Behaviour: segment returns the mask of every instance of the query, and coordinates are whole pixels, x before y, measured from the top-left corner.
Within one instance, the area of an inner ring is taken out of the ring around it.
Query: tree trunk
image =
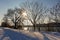
[[[17,27],[16,22],[14,28],[15,30]]]
[[[36,25],[34,24],[33,23],[34,30],[35,32],[35,29]]]

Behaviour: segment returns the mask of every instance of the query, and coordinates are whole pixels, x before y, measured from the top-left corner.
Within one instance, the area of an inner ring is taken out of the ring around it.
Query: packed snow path
[[[20,30],[13,29],[7,28],[0,28],[0,40],[60,40],[60,33],[56,32],[32,32]]]

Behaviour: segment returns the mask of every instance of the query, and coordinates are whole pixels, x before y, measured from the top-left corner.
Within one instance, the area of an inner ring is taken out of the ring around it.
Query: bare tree
[[[15,26],[12,28],[18,28],[18,26],[22,26],[20,24],[22,23],[23,24],[21,20],[23,20],[20,14],[21,14],[20,11],[22,10],[15,8],[14,10],[12,9],[8,9],[7,14],[5,14],[5,16],[3,20],[7,23],[8,21],[6,20],[10,19],[10,21],[12,21]]]
[[[59,20],[60,16],[60,1],[58,4],[57,2],[57,6],[56,4],[52,9],[51,7],[50,14],[55,17],[51,18],[56,22],[60,22],[60,18]]]
[[[8,22],[9,19],[14,19],[12,18],[13,12],[11,9],[8,9],[7,14],[5,14],[3,20],[5,24],[7,24],[4,26],[8,27],[6,25],[10,25]]]
[[[8,24],[7,20],[8,22],[6,14],[4,18],[3,17],[3,22],[1,24],[2,27],[7,27],[8,25]]]
[[[15,27],[19,26],[18,25],[23,27],[24,23],[23,25],[24,18],[20,15],[22,15],[22,9],[18,8],[15,8],[14,12],[15,11],[14,17],[16,17],[14,19]]]
[[[57,23],[60,23],[60,2],[58,2],[54,7],[53,5],[53,9],[52,7],[50,11],[51,17],[49,18],[53,20]],[[54,27],[54,31],[58,31],[59,29],[59,27]]]
[[[25,10],[27,13],[27,18],[33,25],[35,31],[35,27],[39,28],[35,25],[41,21],[38,20],[40,20],[42,16],[43,18],[44,12],[45,14],[47,10],[46,9],[43,5],[43,4],[37,1],[33,1],[31,2],[27,0],[27,1],[22,4],[21,8],[25,9]]]

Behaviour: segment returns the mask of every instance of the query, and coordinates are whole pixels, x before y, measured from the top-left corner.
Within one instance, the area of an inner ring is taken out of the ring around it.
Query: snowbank
[[[60,33],[58,32],[33,32],[21,30],[12,29],[8,28],[0,28],[0,40],[60,40]]]

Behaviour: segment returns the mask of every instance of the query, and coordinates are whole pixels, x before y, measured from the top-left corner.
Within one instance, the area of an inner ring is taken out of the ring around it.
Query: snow
[[[0,40],[60,40],[60,33],[58,32],[35,32],[31,31],[33,32],[24,30],[19,30],[8,28],[0,28]]]

